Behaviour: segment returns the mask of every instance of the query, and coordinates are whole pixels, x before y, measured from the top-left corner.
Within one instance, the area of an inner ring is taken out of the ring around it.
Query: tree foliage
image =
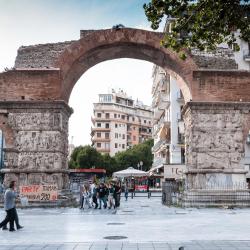
[[[132,166],[133,167],[137,168],[137,164],[141,161],[143,162],[143,167],[142,165],[143,170],[147,171],[151,167],[153,159],[153,155],[152,154],[151,149],[153,145],[153,141],[152,139],[140,144],[136,145],[129,149],[125,151],[119,152],[113,157],[108,154],[101,154],[94,148],[88,145],[86,146],[80,146],[75,148],[71,155],[69,163],[69,168],[91,168],[93,167],[98,168],[102,168],[106,169],[107,175],[111,176],[113,172],[121,170]]]
[[[179,0],[152,0],[148,4],[144,4],[145,13],[148,19],[151,23],[151,26],[154,30],[158,28],[163,19],[172,17],[176,18],[171,33],[166,33],[162,43],[166,47],[172,48],[174,51],[178,52],[184,48],[198,48],[201,50],[214,50],[218,44],[225,42],[229,45],[236,42],[236,38],[233,31],[239,30],[241,38],[250,43],[250,0]]]

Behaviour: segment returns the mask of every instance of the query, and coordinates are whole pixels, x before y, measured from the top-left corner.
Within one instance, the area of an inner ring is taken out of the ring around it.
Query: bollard
[[[131,197],[133,200],[133,192],[131,192]]]

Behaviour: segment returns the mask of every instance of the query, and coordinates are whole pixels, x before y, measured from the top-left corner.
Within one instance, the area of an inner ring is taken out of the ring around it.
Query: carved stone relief
[[[37,130],[35,129],[47,130],[62,129],[62,114],[58,113],[50,113],[46,112],[48,113],[10,113],[8,119],[8,121],[11,127],[16,130]]]
[[[197,107],[194,109],[188,110],[185,115],[186,138],[187,148],[186,152],[187,158],[187,167],[194,169],[217,169],[244,168],[240,163],[244,153],[243,132],[242,124],[243,116],[240,110],[231,109],[217,110],[212,105],[210,108],[208,105],[206,109]]]
[[[56,153],[50,152],[52,153],[36,152],[20,152],[19,155],[18,163],[19,169],[23,169],[45,170],[53,170],[65,169],[66,167],[66,156],[60,153]]]
[[[20,132],[16,133],[15,140],[15,145],[17,149],[21,152],[30,151],[55,151],[66,152],[66,146],[67,144],[65,136],[59,131],[41,131],[43,132],[35,131],[18,131]]]

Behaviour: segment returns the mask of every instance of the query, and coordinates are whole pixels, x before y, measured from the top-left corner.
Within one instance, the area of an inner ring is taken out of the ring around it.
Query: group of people
[[[92,183],[91,185],[85,184],[80,188],[80,208],[83,209],[87,207],[88,208],[92,208],[92,207],[96,209],[98,208],[100,209],[104,208],[104,209],[108,208],[109,209],[113,208],[115,209],[120,206],[120,198],[122,190],[121,191],[121,186],[119,182],[111,182],[109,183],[101,183],[97,185],[96,183]]]
[[[15,222],[16,226],[16,229],[20,230],[18,229],[24,228],[19,224],[19,220],[17,212],[15,205],[15,201],[18,196],[18,195],[16,192],[16,183],[15,181],[11,181],[9,187],[5,192],[4,197],[4,208],[6,212],[6,216],[4,220],[0,223],[0,228],[2,228],[2,230],[8,230],[7,224],[9,223],[9,231],[15,231],[14,224]]]

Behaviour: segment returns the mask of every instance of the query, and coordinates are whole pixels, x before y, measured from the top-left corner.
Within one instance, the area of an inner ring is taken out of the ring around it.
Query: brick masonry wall
[[[246,71],[239,71],[237,70],[233,71],[226,70],[228,71],[221,71],[202,70],[198,71],[194,71],[193,76],[196,83],[192,87],[192,93],[193,101],[227,101],[246,102],[250,102],[250,72]]]
[[[18,53],[15,62],[15,68],[48,68],[53,67],[54,62],[58,59],[59,55],[65,50],[67,46],[71,45],[74,41],[67,41],[65,42],[53,43],[45,44],[41,44],[29,46],[23,46],[18,49]]]
[[[60,93],[61,89],[60,82],[60,71],[56,70],[14,70],[6,72],[0,74],[0,100],[49,100],[60,99]]]

